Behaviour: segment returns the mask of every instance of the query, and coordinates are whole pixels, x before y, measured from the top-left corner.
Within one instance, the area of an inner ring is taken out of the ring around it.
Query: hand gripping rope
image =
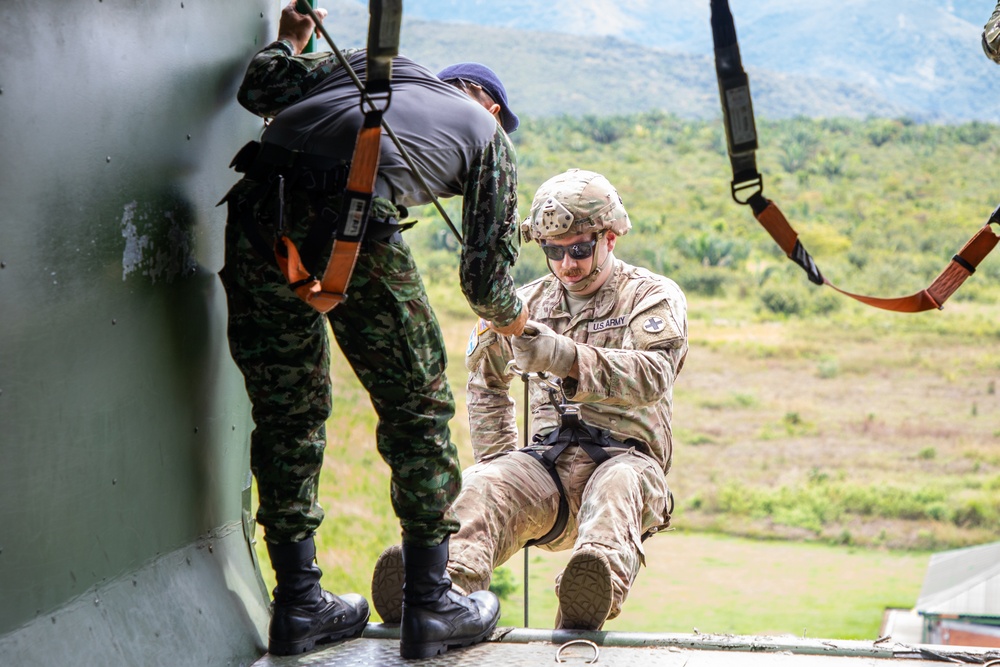
[[[727,0],[711,0],[711,21],[715,50],[716,68],[729,154],[733,175],[731,186],[732,197],[737,203],[750,206],[755,217],[789,258],[804,269],[810,281],[818,285],[824,284],[845,295],[871,306],[891,311],[910,313],[942,308],[944,303],[976,269],[978,265],[997,244],[1000,239],[989,227],[1000,223],[1000,207],[995,209],[984,226],[961,249],[941,273],[927,288],[909,296],[893,298],[882,298],[854,294],[840,289],[823,276],[783,214],[773,202],[762,195],[763,181],[756,167],[755,154],[758,145],[747,74],[743,70],[733,18]]]

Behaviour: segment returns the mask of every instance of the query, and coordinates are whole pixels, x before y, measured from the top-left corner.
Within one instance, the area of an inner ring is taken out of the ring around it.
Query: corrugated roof
[[[917,611],[924,614],[953,614],[987,616],[1000,616],[1000,541],[988,544],[942,552],[931,557],[921,592],[916,605]]]

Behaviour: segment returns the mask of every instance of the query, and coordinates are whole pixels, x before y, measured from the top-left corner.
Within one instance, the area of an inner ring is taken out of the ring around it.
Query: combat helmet
[[[609,230],[620,236],[626,234],[631,228],[630,220],[618,192],[605,177],[595,172],[573,168],[550,179],[538,188],[533,200],[529,217],[521,223],[521,231],[525,241],[549,239],[564,235],[572,235],[589,232],[597,233]]]

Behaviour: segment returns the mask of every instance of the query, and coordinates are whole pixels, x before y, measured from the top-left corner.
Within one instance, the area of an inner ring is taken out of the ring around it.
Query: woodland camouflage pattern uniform
[[[232,355],[244,375],[255,424],[251,447],[251,467],[257,481],[260,501],[257,517],[268,543],[293,543],[313,535],[324,517],[316,495],[326,437],[324,424],[331,412],[330,353],[325,317],[297,298],[271,257],[263,258],[252,248],[243,226],[233,220],[233,206],[251,207],[254,220],[264,239],[274,238],[278,206],[275,188],[244,178],[229,193],[230,217],[226,232],[226,259],[221,275],[229,302],[229,336]],[[444,374],[446,361],[442,335],[408,247],[398,233],[386,241],[365,240],[348,291],[349,299],[327,314],[336,340],[370,397],[378,415],[377,448],[391,468],[391,499],[407,542],[424,548],[436,545],[458,528],[445,514],[460,488],[460,468],[447,425],[456,407]],[[522,309],[508,272],[517,255],[515,156],[507,134],[494,122],[495,132],[484,140],[467,173],[454,174],[455,185],[438,196],[463,195],[461,285],[477,315],[502,324],[514,320]],[[301,101],[342,70],[330,53],[293,56],[291,44],[279,40],[256,54],[237,96],[243,105],[260,116],[272,117]],[[315,213],[315,202],[293,187],[287,192],[283,221],[286,234],[300,247]],[[391,217],[397,212],[391,200],[380,198],[372,217]],[[339,212],[340,193],[331,192],[323,203]],[[406,109],[406,95],[396,94],[391,106]],[[420,67],[408,60],[396,66],[406,73]],[[364,64],[362,50],[354,60]]]
[[[575,316],[565,308],[566,289],[553,274],[537,280],[518,290],[534,320],[575,341],[580,376],[562,381],[568,400],[579,406],[583,422],[610,431],[612,437],[630,446],[606,450],[614,457],[598,467],[582,449],[572,445],[557,460],[557,469],[569,500],[569,520],[561,536],[539,548],[554,551],[589,547],[603,553],[612,568],[612,599],[608,619],[617,616],[644,559],[642,539],[668,526],[673,503],[665,477],[671,465],[672,441],[671,430],[672,386],[687,354],[686,299],[674,281],[614,258],[611,276]],[[509,337],[499,335],[481,323],[472,331],[467,350],[469,420],[477,464],[465,471],[462,491],[453,509],[462,529],[451,540],[448,570],[455,585],[467,592],[488,588],[493,569],[508,560],[528,541],[545,535],[555,523],[560,497],[549,474],[534,458],[514,451],[521,446],[509,389],[516,376],[506,368],[514,357]],[[529,398],[531,413],[530,435],[546,434],[559,427],[560,418],[545,389],[532,381]]]

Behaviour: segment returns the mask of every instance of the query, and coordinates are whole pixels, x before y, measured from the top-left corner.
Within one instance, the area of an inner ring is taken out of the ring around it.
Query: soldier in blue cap
[[[493,70],[482,64],[473,62],[464,62],[449,66],[440,71],[437,76],[441,80],[454,85],[458,87],[478,101],[494,115],[506,132],[511,133],[516,130],[519,124],[519,119],[509,107],[505,88]]]
[[[371,215],[345,301],[324,315],[298,298],[277,265],[269,243],[279,232],[316,257],[329,257],[332,239],[311,234],[320,216],[341,210],[347,171],[363,116],[357,90],[346,68],[330,53],[301,54],[316,26],[291,3],[282,12],[277,39],[254,55],[237,96],[243,107],[270,120],[258,145],[238,155],[234,166],[245,175],[225,196],[229,206],[224,267],[220,273],[229,304],[228,335],[232,356],[243,374],[255,424],[251,442],[251,468],[258,484],[258,516],[276,579],[268,648],[273,654],[300,654],[320,644],[361,634],[370,614],[367,601],[359,595],[337,596],[321,589],[314,535],[325,515],[316,498],[331,405],[329,324],[339,346],[369,394],[378,418],[377,449],[391,468],[391,499],[401,525],[406,578],[400,649],[403,658],[422,658],[486,639],[499,620],[499,601],[487,590],[464,596],[453,590],[446,570],[449,537],[459,524],[446,514],[461,488],[461,471],[448,426],[456,407],[446,378],[443,336],[398,223],[407,207],[429,203],[433,197],[463,196],[460,283],[472,310],[501,333],[521,334],[529,312],[516,293],[510,270],[518,252],[515,153],[507,133],[518,127],[502,84],[489,67],[468,62],[444,70],[450,84],[411,60],[400,56],[393,61],[392,96],[384,117],[422,172],[423,181],[413,172],[391,141],[383,141]],[[363,80],[366,52],[348,49],[345,59]],[[315,275],[321,267],[304,264]]]

